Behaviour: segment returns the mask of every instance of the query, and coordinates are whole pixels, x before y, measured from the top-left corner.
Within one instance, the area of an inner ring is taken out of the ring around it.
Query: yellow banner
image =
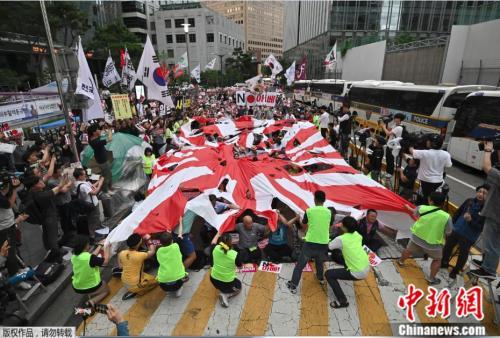
[[[117,120],[123,119],[132,118],[132,109],[130,104],[128,95],[126,94],[112,94],[111,97],[115,118]]]

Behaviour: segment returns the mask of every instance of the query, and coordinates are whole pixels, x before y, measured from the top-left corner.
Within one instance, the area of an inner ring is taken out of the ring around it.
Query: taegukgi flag
[[[272,54],[270,54],[264,63],[265,65],[271,68],[271,72],[272,72],[271,78],[273,79],[277,76],[276,75],[280,73],[283,69],[282,65],[280,64]]]
[[[205,67],[205,69],[208,69],[213,70],[216,62],[216,58],[212,59]]]
[[[295,79],[296,65],[296,63],[295,60],[287,70],[286,69],[285,76],[287,80],[287,85],[290,86],[291,86]]]
[[[327,55],[323,63],[323,64],[326,68],[331,70],[334,66],[337,61],[337,52],[336,50],[337,46],[337,42],[335,42],[335,44]]]
[[[131,88],[139,78],[143,84],[147,87],[147,93],[148,99],[153,99],[164,103],[168,107],[173,107],[173,103],[171,98],[168,94],[168,88],[163,69],[161,68],[150,39],[148,35],[147,37],[143,53],[140,60],[136,75],[131,84]]]
[[[98,90],[91,72],[86,59],[81,42],[81,38],[79,36],[78,47],[78,61],[79,65],[77,81],[77,87],[75,93],[86,96],[89,100],[87,108],[83,110],[83,119],[87,121],[95,119],[104,118],[104,113],[101,105],[101,101]]]
[[[105,69],[103,75],[102,81],[104,85],[105,86],[109,88],[112,85],[120,81],[121,80],[120,76],[117,71],[111,55],[109,55],[106,64]]]

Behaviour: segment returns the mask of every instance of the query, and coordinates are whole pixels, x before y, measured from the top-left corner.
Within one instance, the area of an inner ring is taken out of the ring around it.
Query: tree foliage
[[[87,49],[93,50],[95,55],[99,58],[105,58],[108,54],[108,50],[111,51],[111,55],[115,58],[119,58],[121,48],[127,48],[134,64],[136,64],[142,52],[142,46],[138,37],[134,33],[130,32],[124,24],[120,22],[116,22],[97,29],[92,41],[88,44]]]
[[[253,61],[252,54],[243,52],[242,48],[236,48],[233,52],[232,56],[226,59],[226,69],[224,78],[226,85],[232,85],[235,83],[242,82],[256,75],[256,65]]]
[[[7,89],[16,91],[18,90],[18,86],[22,85],[28,78],[28,76],[19,74],[15,71],[10,69],[2,68],[0,70],[0,86]]]
[[[87,14],[79,9],[73,2],[65,1],[53,1],[47,8],[48,16],[53,36],[58,36],[57,32],[59,32],[61,37],[59,41],[66,46],[73,46],[78,35],[82,35],[89,27],[87,23]]]
[[[402,32],[402,33],[397,35],[394,39],[393,41],[395,45],[403,44],[415,41],[417,39],[406,32]]]

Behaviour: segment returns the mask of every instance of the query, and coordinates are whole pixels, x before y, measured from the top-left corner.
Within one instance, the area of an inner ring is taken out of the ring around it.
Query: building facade
[[[156,45],[155,28],[155,13],[159,8],[159,1],[144,0],[142,1],[130,1],[116,2],[120,7],[121,17],[124,24],[131,32],[138,36],[138,37],[144,43],[147,35],[150,35],[154,46]]]
[[[285,6],[285,57],[293,60],[297,60],[308,55],[308,78],[323,78],[325,74],[321,64],[322,60],[336,42],[339,51],[346,50],[352,47],[383,40],[393,41],[403,37],[407,40],[418,40],[450,35],[452,25],[475,23],[482,20],[490,20],[500,17],[497,3],[493,1],[413,1],[386,0],[388,1],[299,1],[290,6]],[[312,18],[322,18],[315,25],[311,26]]]
[[[192,69],[200,63],[202,71],[206,64],[216,57],[217,59],[214,69],[220,70],[226,59],[232,55],[235,48],[245,49],[244,34],[242,26],[207,8],[199,2],[188,2],[186,3],[169,3],[161,5],[160,10],[155,13],[155,21],[157,48],[162,60],[172,67],[187,50],[187,44],[189,49],[189,68]],[[183,23],[189,23],[189,32],[186,39]]]
[[[278,58],[282,57],[283,51],[283,8],[294,3],[288,2],[284,5],[282,1],[203,1],[204,5],[217,12],[243,27],[245,35],[245,42],[248,51],[253,52],[258,59],[264,59],[271,54]]]

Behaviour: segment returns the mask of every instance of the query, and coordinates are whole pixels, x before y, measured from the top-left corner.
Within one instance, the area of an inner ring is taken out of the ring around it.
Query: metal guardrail
[[[386,49],[386,53],[390,53],[404,51],[421,48],[429,47],[433,47],[445,45],[448,43],[448,36],[442,36],[434,38],[414,41],[407,43],[402,44],[398,44],[388,43]]]

